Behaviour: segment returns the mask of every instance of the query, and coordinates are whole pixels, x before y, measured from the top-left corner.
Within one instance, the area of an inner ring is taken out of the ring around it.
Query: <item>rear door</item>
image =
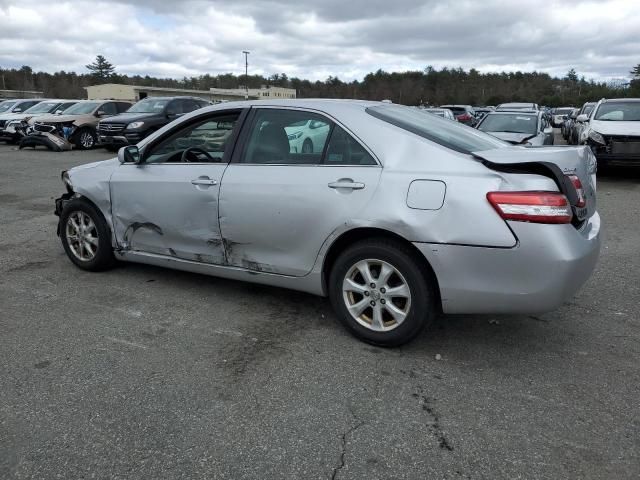
[[[229,264],[251,270],[297,276],[302,276],[311,271],[323,243],[338,227],[356,218],[368,203],[377,186],[382,168],[370,152],[346,130],[319,112],[296,109],[280,109],[263,107],[255,109],[242,136],[242,146],[238,145],[232,162],[225,172],[220,193],[220,225]],[[302,148],[306,140],[313,142],[313,147]]]

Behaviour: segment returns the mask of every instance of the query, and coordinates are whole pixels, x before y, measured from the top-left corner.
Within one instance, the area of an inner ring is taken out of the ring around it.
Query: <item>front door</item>
[[[220,224],[229,264],[251,270],[297,276],[303,276],[311,271],[321,248],[326,239],[338,228],[358,217],[371,198],[378,184],[381,168],[369,152],[344,129],[318,113],[294,109],[257,108],[246,133],[243,148],[237,147],[237,153],[224,174],[220,196]]]
[[[112,177],[110,184],[113,217],[116,239],[122,251],[134,251],[163,255],[210,264],[223,264],[225,259],[218,221],[218,199],[220,184],[227,162],[228,152],[240,112],[228,112],[208,115],[180,125],[145,147],[141,153],[143,162],[139,164],[122,163]]]

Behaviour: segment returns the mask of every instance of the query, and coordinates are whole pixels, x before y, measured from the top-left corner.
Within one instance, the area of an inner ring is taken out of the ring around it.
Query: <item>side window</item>
[[[169,103],[169,104],[166,111],[167,115],[178,115],[183,113],[182,102],[181,100],[174,100]]]
[[[325,164],[330,165],[378,165],[374,159],[364,148],[364,147],[342,128],[337,125],[333,129],[327,150]]]
[[[117,106],[118,113],[122,113],[128,110],[131,106],[131,104],[123,102],[119,102],[118,101]]]
[[[111,102],[109,102],[104,104],[97,110],[104,112],[104,115],[116,115],[118,112],[115,103]]]
[[[200,108],[200,107],[195,101],[190,99],[187,99],[183,101],[183,113],[189,113],[196,110]]]
[[[203,120],[198,121],[171,133],[157,144],[153,145],[149,151],[145,153],[145,163],[175,163],[179,162],[204,163],[222,162],[228,140],[232,134],[233,130],[240,115],[239,111],[215,115]]]
[[[322,164],[322,157],[331,127],[331,121],[317,114],[303,111],[270,109],[258,109],[251,128],[251,132],[241,159],[241,163],[264,164]]]

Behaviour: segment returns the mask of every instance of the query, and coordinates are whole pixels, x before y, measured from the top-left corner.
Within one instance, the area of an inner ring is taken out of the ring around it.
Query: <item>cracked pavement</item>
[[[391,350],[372,347],[350,337],[335,321],[327,301],[305,294],[130,263],[100,275],[81,271],[68,261],[55,234],[53,199],[63,192],[59,171],[75,165],[112,156],[102,151],[61,153],[22,151],[0,146],[0,478],[235,479],[525,479],[631,479],[640,477],[640,171],[614,171],[599,177],[599,208],[605,228],[602,257],[594,275],[577,296],[557,311],[539,316],[446,316],[407,347]]]

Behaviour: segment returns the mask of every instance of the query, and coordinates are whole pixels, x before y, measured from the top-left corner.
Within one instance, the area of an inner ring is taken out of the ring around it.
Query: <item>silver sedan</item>
[[[356,336],[376,345],[395,346],[411,340],[440,313],[529,313],[553,310],[573,295],[590,276],[600,250],[600,223],[595,200],[595,160],[590,150],[583,147],[534,149],[515,147],[482,132],[408,107],[376,102],[320,100],[232,102],[202,109],[181,117],[136,145],[121,148],[118,158],[77,167],[62,173],[67,192],[56,201],[61,243],[71,261],[87,271],[105,270],[118,261],[137,262],[294,289],[329,297],[339,320]],[[292,148],[294,126],[314,122],[318,146],[308,150]]]

